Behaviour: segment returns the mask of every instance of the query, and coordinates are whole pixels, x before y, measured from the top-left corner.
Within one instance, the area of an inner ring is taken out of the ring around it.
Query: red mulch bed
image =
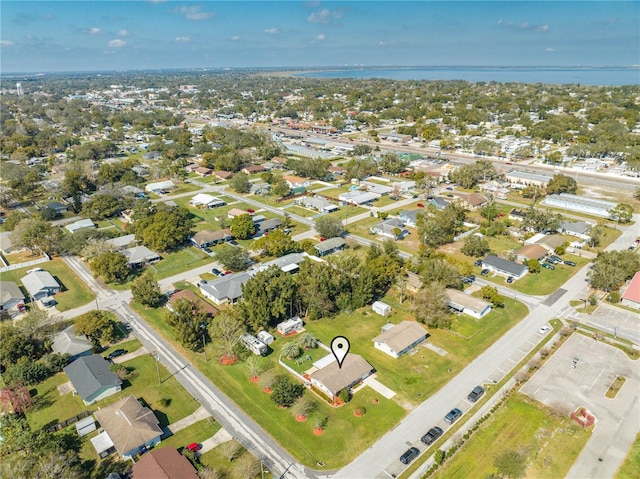
[[[354,410],[354,416],[359,417],[363,417],[364,415],[365,414],[360,411],[356,410]]]
[[[314,428],[313,430],[313,434],[317,436],[319,436],[323,434],[324,432],[324,430],[320,428]]]
[[[252,377],[251,376],[250,381],[254,383],[258,383],[259,381],[259,377]]]
[[[236,363],[238,359],[237,357],[230,357],[225,354],[226,355],[221,356],[219,360],[220,364],[225,365],[231,365]]]
[[[263,392],[267,394],[269,394],[273,391],[271,390],[273,389],[267,387],[263,388]]]
[[[303,415],[296,415],[295,417],[296,421],[301,422],[305,422],[307,420],[307,416]]]

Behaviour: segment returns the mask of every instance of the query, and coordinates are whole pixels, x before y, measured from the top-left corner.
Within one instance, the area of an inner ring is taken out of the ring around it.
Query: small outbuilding
[[[387,317],[391,312],[391,306],[383,302],[379,301],[375,301],[372,305],[372,310],[376,313],[382,316]]]
[[[297,316],[294,317],[282,322],[277,325],[277,332],[284,336],[295,333],[301,332],[303,329],[303,323],[302,319]]]

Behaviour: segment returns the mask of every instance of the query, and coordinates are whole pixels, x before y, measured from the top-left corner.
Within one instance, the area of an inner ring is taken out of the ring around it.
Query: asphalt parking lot
[[[520,391],[551,407],[561,405],[568,410],[574,410],[580,406],[584,406],[594,413],[597,421],[592,436],[567,477],[613,477],[617,468],[624,458],[636,435],[640,430],[639,398],[640,394],[640,361],[632,361],[623,352],[618,349],[579,334],[573,334],[544,364],[541,368]],[[614,399],[605,398],[605,394],[612,382],[618,376],[624,376],[627,380]]]

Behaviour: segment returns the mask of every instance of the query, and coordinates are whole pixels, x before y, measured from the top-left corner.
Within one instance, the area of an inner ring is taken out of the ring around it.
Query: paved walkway
[[[179,431],[191,425],[200,420],[210,417],[210,415],[204,407],[200,406],[195,412],[188,416],[169,425],[165,429],[165,433],[168,435],[174,434]]]
[[[120,363],[130,360],[148,353],[147,349],[143,346],[141,346],[141,347],[134,351],[124,355],[114,358],[113,359],[113,363],[119,364]]]
[[[385,386],[376,380],[375,375],[372,375],[365,379],[362,384],[364,386],[366,385],[370,387],[387,399],[393,398],[396,394],[396,392]]]
[[[201,443],[201,447],[198,454],[203,454],[218,446],[220,444],[232,440],[233,438],[223,427],[215,434]]]

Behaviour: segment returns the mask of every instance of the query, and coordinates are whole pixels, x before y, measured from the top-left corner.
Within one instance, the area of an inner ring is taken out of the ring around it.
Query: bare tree
[[[248,479],[253,478],[261,472],[261,466],[260,461],[248,452],[239,457],[234,467],[234,476],[240,479]]]
[[[232,439],[221,444],[218,448],[221,454],[225,457],[231,462],[236,458],[237,458],[242,451],[242,447],[239,442],[234,439]]]

